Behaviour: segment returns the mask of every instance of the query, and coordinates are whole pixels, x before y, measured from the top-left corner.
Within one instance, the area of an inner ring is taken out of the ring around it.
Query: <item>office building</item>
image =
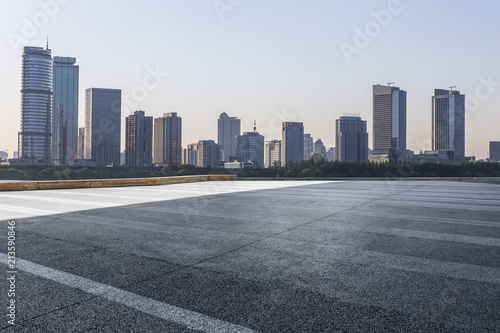
[[[285,165],[290,162],[299,162],[303,160],[304,156],[304,130],[303,123],[299,122],[283,122],[282,127],[282,165]]]
[[[242,162],[247,162],[251,161],[254,165],[255,168],[264,168],[264,137],[256,132],[256,128],[254,128],[254,132],[246,132],[242,135],[238,135],[236,138],[236,157],[237,161]]]
[[[217,143],[221,146],[221,160],[225,162],[228,161],[234,161],[236,158],[236,136],[241,135],[240,125],[241,127],[241,121],[236,117],[229,117],[225,112],[220,115],[218,122],[218,139]]]
[[[402,154],[406,151],[407,139],[407,93],[398,87],[375,85],[373,89],[373,154],[383,154],[390,155],[390,159],[397,159],[398,155]]]
[[[78,144],[78,103],[79,81],[79,66],[75,64],[77,59],[68,57],[54,57],[53,62],[53,92],[52,115],[52,160],[55,165],[71,165],[77,154]]]
[[[321,139],[319,138],[314,144],[314,153],[315,153],[321,156],[326,157],[326,148]]]
[[[461,95],[459,91],[439,89],[435,89],[435,93],[432,99],[432,146],[434,151],[447,151],[452,152],[453,160],[458,161],[463,160],[465,156],[465,95]]]
[[[77,154],[75,159],[84,159],[85,155],[84,147],[85,141],[85,129],[84,127],[78,129],[78,137],[77,150]]]
[[[196,166],[206,168],[208,167],[213,168],[218,168],[220,165],[220,156],[221,146],[217,144],[212,140],[199,140],[197,148],[197,162]]]
[[[135,111],[133,115],[128,116],[126,119],[126,132],[125,159],[124,164],[128,166],[151,166],[153,153],[152,151],[153,143],[153,117],[145,116],[145,111]]]
[[[154,152],[153,163],[161,165],[178,165],[182,164],[182,118],[178,117],[177,113],[173,112],[171,113],[165,113],[163,117],[157,118],[154,121]]]
[[[51,51],[48,47],[44,49],[40,47],[24,47],[24,51],[22,56],[21,91],[21,122],[20,131],[18,135],[18,149],[20,158],[26,160],[26,164],[51,164],[51,146],[52,124],[52,99],[53,69]]]
[[[490,161],[495,162],[500,162],[500,141],[494,141],[490,142]]]
[[[328,149],[325,155],[327,161],[336,161],[337,158],[336,153],[336,148],[334,147],[332,147]]]
[[[361,117],[343,116],[336,121],[336,140],[337,160],[342,161],[368,161],[368,135],[366,129],[366,121],[362,121]]]
[[[192,143],[194,144],[189,144],[185,150],[184,148],[183,164],[188,165],[192,165],[196,166],[197,164],[197,150],[198,144],[196,143]]]
[[[265,150],[264,163],[266,168],[277,167],[281,165],[281,141],[279,140],[271,140],[273,141],[266,142],[265,145]]]
[[[304,159],[308,157],[309,155],[313,153],[314,149],[314,145],[312,136],[309,134],[304,134]]]
[[[97,166],[120,166],[121,110],[121,90],[115,89],[90,88],[85,90],[85,142],[84,146],[85,154],[85,159],[90,160]]]

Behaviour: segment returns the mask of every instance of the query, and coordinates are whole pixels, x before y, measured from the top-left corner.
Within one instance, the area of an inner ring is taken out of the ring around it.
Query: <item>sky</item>
[[[417,152],[431,149],[431,99],[434,89],[449,89],[452,85],[466,95],[466,154],[482,159],[487,157],[490,141],[500,141],[500,83],[499,2],[484,0],[472,1],[388,0],[384,1],[304,0],[105,0],[0,0],[0,99],[0,150],[8,150],[10,157],[17,148],[17,136],[20,126],[20,67],[23,46],[45,46],[47,37],[53,56],[74,56],[80,68],[79,120],[82,127],[84,118],[84,90],[89,87],[122,89],[122,122],[133,110],[144,110],[147,115],[158,117],[167,112],[177,112],[183,120],[183,146],[202,140],[217,139],[217,119],[222,112],[241,118],[241,131],[252,131],[254,119],[266,140],[281,139],[281,121],[301,121],[314,139],[321,138],[327,147],[335,147],[335,120],[345,114],[358,114],[367,121],[370,145],[372,140],[372,85],[393,82],[408,93],[408,148]]]

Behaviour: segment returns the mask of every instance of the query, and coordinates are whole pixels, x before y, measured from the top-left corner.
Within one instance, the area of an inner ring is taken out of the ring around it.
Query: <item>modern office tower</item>
[[[157,118],[154,121],[154,141],[153,143],[154,147],[153,164],[179,165],[182,164],[182,118],[178,117],[176,112],[165,113],[163,117]]]
[[[368,135],[366,129],[366,121],[362,121],[361,117],[343,116],[336,121],[336,138],[337,160],[342,161],[368,161]]]
[[[84,146],[85,154],[85,159],[91,159],[96,166],[107,166],[111,165],[116,166],[120,166],[120,160],[121,110],[121,90],[115,89],[90,88],[85,91],[86,110],[85,111],[85,142]]]
[[[319,138],[314,144],[314,152],[321,156],[326,157],[326,148],[321,139]]]
[[[153,140],[153,117],[145,116],[145,111],[135,111],[133,115],[128,116],[126,119],[126,126],[125,165],[130,166],[151,166],[153,153],[152,154]]]
[[[188,165],[197,165],[197,152],[198,144],[196,143],[192,143],[194,144],[189,144],[185,150],[184,148],[184,151],[183,164]]]
[[[271,140],[273,141],[266,142],[265,145],[265,150],[264,163],[266,168],[276,167],[281,165],[281,141],[279,140]]]
[[[304,156],[304,130],[303,123],[299,122],[283,122],[282,127],[282,165],[285,165],[290,162],[299,162],[303,160]]]
[[[247,162],[251,161],[255,168],[264,168],[264,137],[257,132],[254,126],[254,132],[246,132],[236,137],[236,155],[237,161],[242,162]]]
[[[217,143],[221,146],[222,154],[221,158],[223,162],[230,161],[234,161],[236,158],[236,136],[241,134],[240,126],[241,122],[237,117],[229,117],[225,112],[220,115],[218,122],[218,139]]]
[[[6,161],[8,158],[8,153],[4,151],[0,151],[0,161]]]
[[[308,157],[309,155],[313,153],[314,149],[313,139],[311,135],[309,134],[304,134],[304,159]]]
[[[51,51],[48,47],[44,49],[40,47],[24,47],[24,52],[22,56],[21,91],[21,122],[20,131],[18,137],[18,148],[20,157],[36,164],[51,164],[52,106],[52,91],[53,71]]]
[[[373,88],[373,146],[374,154],[385,154],[393,156],[406,151],[407,137],[407,93],[398,87],[375,85]]]
[[[334,147],[332,147],[328,149],[325,156],[327,161],[336,161],[337,158],[336,153],[336,148]]]
[[[435,93],[432,99],[432,146],[434,151],[448,151],[453,153],[453,159],[458,160],[463,159],[465,155],[465,96],[458,91],[439,89],[435,89]]]
[[[220,156],[221,146],[217,144],[212,140],[199,140],[197,148],[197,162],[196,166],[205,168],[209,167],[212,168],[216,168],[220,166]]]
[[[53,62],[53,91],[52,114],[52,160],[55,165],[71,165],[77,154],[78,138],[78,103],[79,81],[79,66],[75,64],[77,59],[68,57],[54,57]]]
[[[500,141],[491,141],[490,144],[490,161],[495,162],[500,162]]]
[[[78,129],[78,139],[77,152],[76,159],[84,159],[85,155],[84,145],[85,143],[85,129],[84,127]]]

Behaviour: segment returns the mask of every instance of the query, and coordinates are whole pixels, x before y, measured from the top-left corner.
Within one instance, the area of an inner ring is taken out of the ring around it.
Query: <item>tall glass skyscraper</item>
[[[79,66],[75,64],[77,59],[68,57],[54,57],[53,64],[53,79],[52,134],[52,159],[55,165],[71,165],[77,154],[78,140],[78,101],[79,79]]]
[[[239,162],[246,162],[250,161],[253,162],[255,168],[264,168],[264,137],[255,131],[253,132],[246,132],[236,137],[236,157]]]
[[[336,121],[336,152],[338,161],[368,161],[368,136],[366,128],[366,121],[362,121],[361,117],[343,116]]]
[[[126,119],[126,137],[125,164],[128,166],[152,166],[153,146],[153,117],[145,116],[145,111],[135,111],[133,115],[128,116]]]
[[[236,159],[236,136],[241,135],[241,121],[236,117],[229,117],[225,112],[220,115],[218,122],[218,139],[217,143],[221,146],[222,155],[221,157],[222,161],[227,162],[227,161],[231,162]]]
[[[18,149],[20,158],[25,159],[29,159],[31,163],[42,164],[50,164],[51,162],[52,100],[52,62],[51,51],[48,47],[44,49],[40,47],[25,47],[22,59],[21,98],[21,126],[18,138]]]
[[[182,118],[178,117],[176,112],[166,113],[162,117],[154,119],[154,134],[153,163],[157,164],[178,165],[182,164]]]
[[[303,123],[299,122],[283,122],[282,127],[282,165],[285,165],[290,162],[301,162],[304,157],[304,130]]]

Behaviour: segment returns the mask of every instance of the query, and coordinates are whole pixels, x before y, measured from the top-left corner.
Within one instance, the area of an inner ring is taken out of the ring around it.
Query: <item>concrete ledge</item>
[[[500,177],[384,177],[315,177],[239,177],[238,181],[460,181],[487,182],[500,183]]]
[[[0,191],[16,191],[39,190],[64,189],[87,188],[119,187],[140,186],[153,186],[186,183],[213,181],[234,181],[238,179],[235,175],[198,175],[194,176],[161,177],[151,178],[110,179],[84,180],[41,181],[16,182],[4,183],[0,183]]]

